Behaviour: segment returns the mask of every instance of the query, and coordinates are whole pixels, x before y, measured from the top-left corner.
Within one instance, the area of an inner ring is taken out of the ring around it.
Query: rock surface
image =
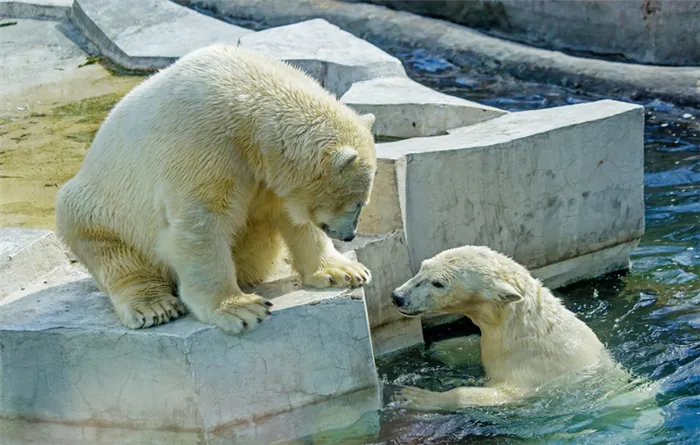
[[[408,318],[399,313],[393,305],[390,297],[393,290],[412,276],[409,252],[403,231],[399,230],[387,234],[372,236],[358,236],[352,243],[337,243],[340,252],[352,251],[356,259],[369,268],[372,273],[372,281],[364,287],[365,300],[375,357],[381,356],[424,343],[420,318]]]
[[[334,0],[235,0],[179,0],[180,3],[215,10],[222,17],[241,17],[263,23],[267,26],[279,26],[311,18],[323,18],[349,32],[387,48],[399,46],[424,48],[446,57],[455,64],[500,74],[509,74],[519,79],[582,89],[588,92],[636,98],[659,98],[683,105],[700,105],[700,67],[665,67],[613,62],[572,56],[555,51],[536,48],[489,36],[465,27],[444,21],[364,3],[357,4]]]
[[[376,118],[373,130],[377,136],[405,138],[445,134],[447,130],[470,125],[504,115],[506,111],[447,95],[436,91],[405,77],[384,77],[355,83],[342,97],[341,101],[361,113],[373,113]]]
[[[54,233],[51,231],[40,229],[10,228],[1,228],[0,233],[0,304],[12,294],[22,291],[24,287],[68,263],[68,259],[64,250]]]
[[[340,97],[356,82],[379,77],[406,76],[401,62],[373,45],[321,19],[307,21],[269,29],[245,36],[240,39],[240,46],[252,50],[257,51],[279,60],[284,60],[298,67],[319,81],[326,88]]]
[[[253,31],[223,22],[178,5],[168,0],[142,0],[129,2],[127,7],[122,0],[74,0],[70,19],[82,31],[84,35],[98,47],[101,53],[123,68],[131,70],[152,70],[164,68],[180,57],[196,49],[218,43],[236,44],[239,38]]]
[[[15,18],[61,20],[68,17],[73,0],[0,0],[0,16]]]
[[[216,328],[199,323],[190,316],[155,328],[131,331],[121,326],[106,296],[98,291],[92,280],[86,279],[46,289],[3,306],[0,317],[0,419],[32,419],[80,425],[193,431],[210,436],[234,426],[259,425],[291,409],[304,407],[338,396],[376,388],[376,376],[362,290],[340,290],[310,291],[296,287],[290,280],[266,284],[255,290],[274,301],[273,316],[253,331],[239,336],[227,336]],[[285,432],[277,428],[278,437],[269,437],[263,428],[247,431],[261,444],[284,437]],[[233,437],[241,433],[233,429]]]
[[[396,188],[376,188],[373,192],[378,202],[394,201],[391,206],[366,207],[365,228],[380,220],[400,221],[405,231],[414,272],[422,261],[446,249],[466,244],[484,244],[510,255],[529,268],[537,268],[639,239],[644,229],[643,184],[643,107],[613,101],[599,102],[511,114],[475,125],[453,130],[446,136],[419,138],[377,145],[378,158],[395,167]],[[386,181],[391,180],[391,169],[385,168]],[[400,215],[392,214],[399,207]]]

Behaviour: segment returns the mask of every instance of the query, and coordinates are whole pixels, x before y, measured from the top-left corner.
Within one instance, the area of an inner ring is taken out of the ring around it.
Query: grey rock
[[[371,44],[321,19],[315,19],[291,25],[268,29],[240,38],[240,47],[260,52],[270,57],[288,62],[298,67],[316,79],[326,88],[340,97],[356,82],[379,77],[400,76],[406,75],[400,61]]]
[[[448,129],[466,126],[504,115],[506,111],[440,93],[405,77],[385,77],[355,83],[342,97],[341,101],[361,113],[373,113],[376,118],[373,130],[377,136],[405,138],[445,134]]]
[[[196,49],[218,43],[237,44],[239,38],[252,31],[223,22],[181,6],[167,0],[144,0],[129,2],[127,6],[122,0],[74,0],[70,19],[99,49],[103,55],[121,67],[131,70],[144,70],[148,71],[163,68],[184,55]]]

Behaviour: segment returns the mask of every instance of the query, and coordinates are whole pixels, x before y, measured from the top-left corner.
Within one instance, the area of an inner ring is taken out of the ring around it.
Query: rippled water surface
[[[378,413],[369,413],[359,422],[346,430],[327,432],[303,439],[302,444],[465,444],[469,443],[600,444],[700,444],[700,251],[700,110],[677,107],[670,103],[654,100],[645,103],[645,181],[646,233],[632,257],[632,268],[628,273],[611,275],[557,290],[556,294],[594,330],[619,362],[638,378],[609,392],[600,380],[593,379],[551,397],[505,408],[477,408],[459,413],[422,413],[389,406]],[[396,50],[413,79],[445,93],[512,111],[531,110],[597,100],[602,98],[558,87],[518,82],[511,79],[465,71],[422,50],[406,51]],[[436,390],[447,390],[456,386],[474,384],[482,373],[478,367],[455,368],[440,364],[421,351],[413,351],[379,364],[386,396],[394,385],[408,384]],[[426,341],[472,333],[474,328],[469,322],[458,322],[449,327],[426,332]]]

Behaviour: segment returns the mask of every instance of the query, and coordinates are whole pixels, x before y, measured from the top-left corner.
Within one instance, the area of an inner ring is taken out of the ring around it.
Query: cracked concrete
[[[266,283],[259,291],[279,304],[273,308],[273,316],[255,330],[240,336],[227,336],[214,327],[201,324],[190,316],[159,327],[133,331],[122,328],[106,296],[100,292],[91,280],[85,279],[48,288],[3,306],[0,315],[0,368],[3,390],[0,394],[0,417],[8,419],[39,419],[78,424],[99,424],[120,427],[212,432],[232,424],[260,424],[259,420],[345,394],[351,394],[375,387],[377,380],[361,289],[309,291],[299,287],[287,293],[289,284]]]

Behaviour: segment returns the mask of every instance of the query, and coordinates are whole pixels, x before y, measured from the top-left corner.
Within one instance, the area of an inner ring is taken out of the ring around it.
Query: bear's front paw
[[[319,288],[338,287],[358,287],[371,282],[371,273],[365,266],[358,262],[347,260],[342,260],[336,262],[328,263],[311,276],[304,280],[304,284]]]
[[[415,409],[428,410],[440,409],[440,394],[414,387],[401,387],[394,392],[393,400],[403,406]]]
[[[212,315],[208,321],[228,333],[237,334],[245,330],[251,330],[256,327],[271,315],[270,309],[272,303],[254,294],[241,294],[227,298],[219,303],[216,310]]]

